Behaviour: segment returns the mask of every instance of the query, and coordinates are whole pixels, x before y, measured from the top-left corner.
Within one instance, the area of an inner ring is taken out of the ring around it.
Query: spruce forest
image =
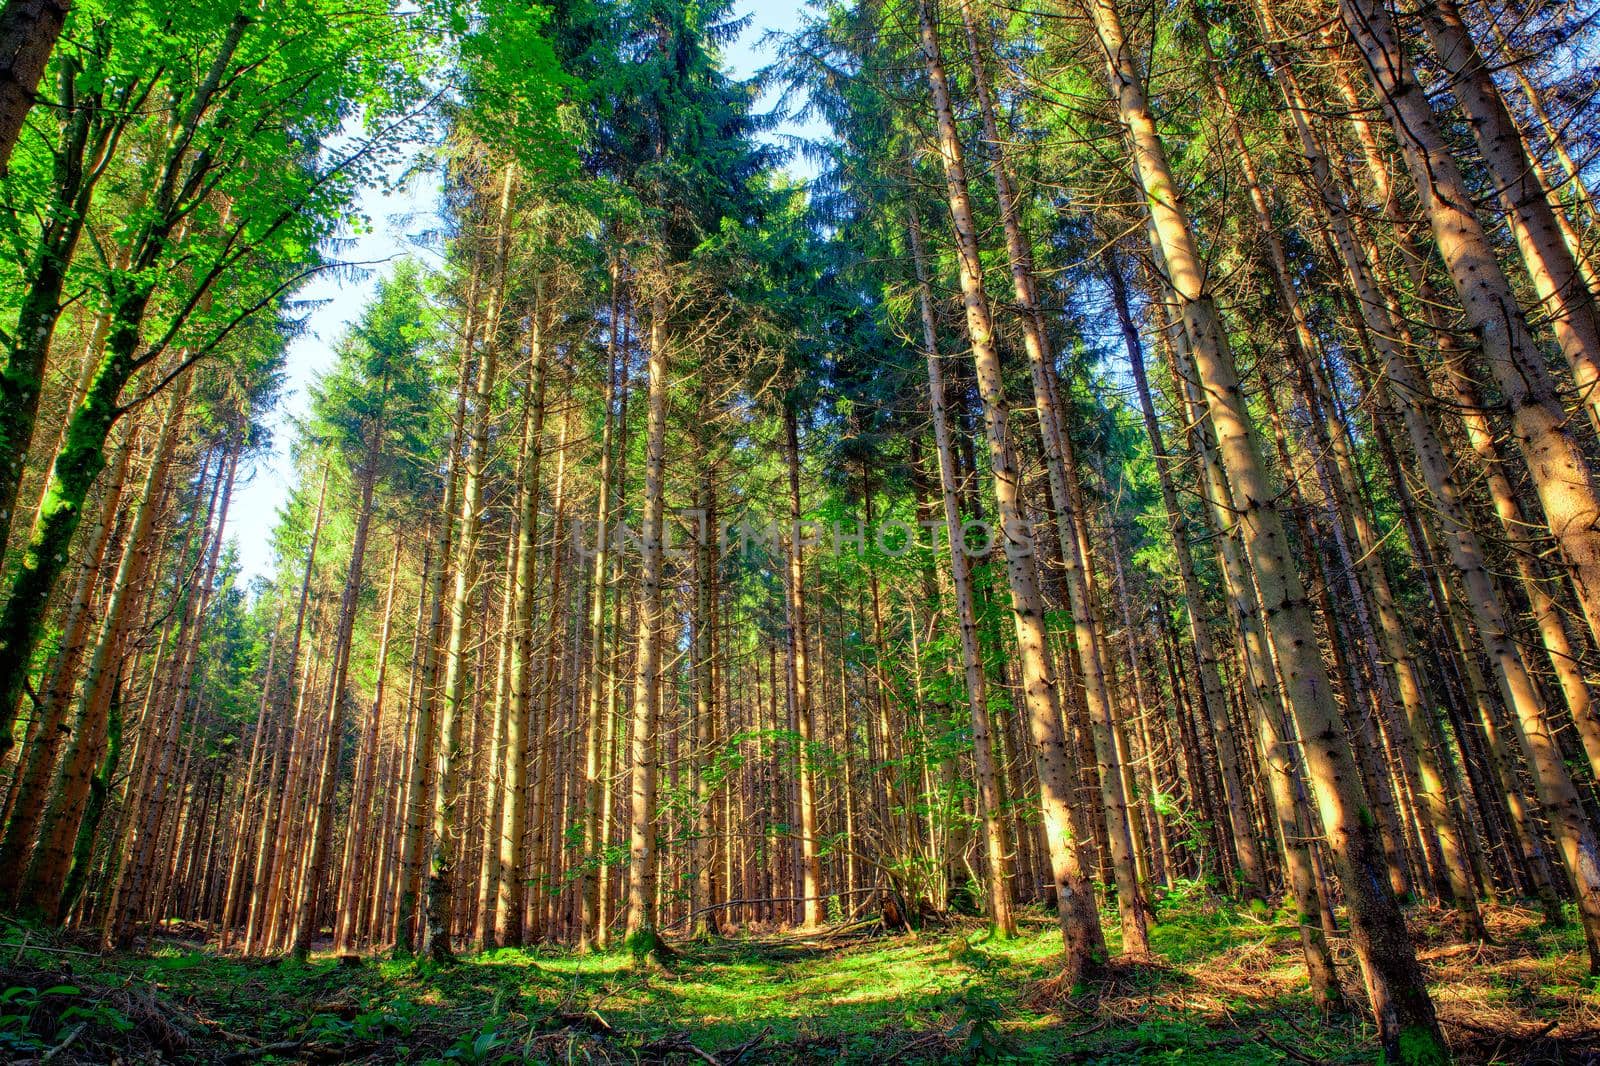
[[[45,1063],[1596,1063],[1600,1058],[1600,205],[1600,9],[1589,0],[758,0],[2,0],[0,44],[0,1060]],[[382,256],[357,255],[398,201],[419,205]]]

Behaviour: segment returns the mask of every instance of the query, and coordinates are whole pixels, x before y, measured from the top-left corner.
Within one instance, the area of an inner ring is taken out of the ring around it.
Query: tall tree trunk
[[[1328,1010],[1340,1004],[1343,998],[1328,942],[1318,923],[1319,909],[1311,849],[1298,832],[1297,798],[1292,784],[1299,774],[1283,729],[1277,725],[1276,700],[1260,692],[1249,702],[1256,710],[1259,741],[1286,868],[1286,880],[1297,911],[1302,947],[1314,996]],[[1168,528],[1177,558],[1186,611],[1203,695],[1215,729],[1228,721],[1217,655],[1203,611],[1204,601],[1189,544],[1190,536],[1177,495],[1172,471],[1173,457],[1166,449],[1145,370],[1141,338],[1132,317],[1122,270],[1111,247],[1104,254],[1104,265],[1132,371],[1144,423],[1153,451]],[[1233,787],[1242,791],[1242,785],[1236,778]]]
[[[699,527],[696,537],[695,609],[692,634],[694,685],[694,747],[692,752],[695,801],[692,896],[697,905],[691,908],[692,934],[699,939],[721,933],[722,919],[714,909],[716,832],[714,803],[710,779],[716,760],[717,671],[719,587],[718,583],[716,462],[703,448],[700,452],[701,481],[697,503]]]
[[[524,428],[525,439],[521,484],[521,511],[518,517],[511,655],[511,701],[506,723],[506,769],[499,835],[500,876],[497,892],[495,940],[502,945],[519,946],[523,936],[523,902],[526,892],[526,815],[527,769],[532,737],[529,718],[533,694],[534,661],[533,640],[536,582],[537,530],[542,465],[547,361],[543,331],[546,318],[543,277],[536,277],[530,336],[531,376]]]
[[[251,818],[259,781],[262,794],[270,792],[270,779],[261,779],[260,774],[269,727],[274,671],[279,641],[282,635],[283,608],[280,604],[275,621],[261,678],[261,693],[257,710],[257,722],[245,779],[241,786],[223,904],[219,920],[220,929],[219,946],[225,953],[231,946],[237,927],[251,844],[264,827]]]
[[[1351,925],[1385,1052],[1401,1062],[1433,1062],[1448,1058],[1435,1015],[1398,903],[1385,889],[1381,856],[1321,655],[1309,603],[1294,565],[1255,427],[1248,413],[1224,327],[1145,92],[1144,75],[1123,33],[1120,15],[1112,0],[1090,0],[1091,14],[1106,59],[1111,88],[1131,145],[1134,168],[1151,218],[1157,246],[1173,285],[1218,449],[1233,487],[1233,499],[1292,712],[1299,724],[1304,753],[1351,917]]]
[[[506,282],[506,262],[510,241],[516,166],[503,166],[497,220],[497,247],[472,407],[473,430],[466,449],[458,537],[455,547],[455,580],[451,601],[434,784],[432,849],[427,885],[427,928],[429,952],[437,962],[453,960],[453,879],[464,836],[458,824],[461,733],[469,711],[466,698],[473,590],[476,584],[478,543],[481,524],[489,430],[498,369],[500,313]]]
[[[557,537],[551,539],[549,566],[551,577],[549,588],[550,609],[546,623],[545,656],[537,721],[537,733],[541,742],[535,745],[535,775],[531,806],[531,831],[528,845],[533,861],[527,877],[531,890],[529,932],[537,940],[549,935],[548,923],[555,893],[551,892],[554,856],[559,855],[559,847],[552,854],[551,845],[560,839],[556,824],[562,811],[552,798],[562,767],[557,763],[559,740],[563,735],[556,720],[556,701],[560,685],[561,641],[570,614],[562,601],[566,568],[562,555],[562,541]],[[557,443],[557,465],[552,504],[552,529],[560,530],[565,516],[567,442],[572,421],[564,415]]]
[[[47,921],[59,922],[64,918],[61,901],[76,838],[84,817],[120,671],[120,662],[137,598],[142,594],[152,552],[152,531],[165,499],[168,474],[180,437],[184,413],[193,377],[191,372],[175,385],[164,410],[147,473],[125,536],[122,555],[102,611],[103,617],[81,684],[72,736],[55,776],[49,805],[41,820],[38,839],[18,899],[29,901]]]
[[[913,205],[907,210],[929,387],[931,417],[939,463],[942,504],[955,600],[972,740],[979,815],[985,834],[989,918],[998,935],[1012,938],[1017,932],[1008,867],[1011,853],[1010,838],[1003,813],[1000,778],[995,763],[985,675],[979,647],[969,559],[963,540],[963,523],[958,494],[958,482],[950,436],[931,285],[920,220]]]
[[[1485,934],[1463,845],[1448,806],[1445,775],[1435,750],[1436,730],[1398,615],[1372,533],[1367,532],[1359,545],[1375,592],[1384,650],[1398,683],[1399,705],[1405,716],[1417,762],[1421,804],[1440,845],[1451,897],[1470,937],[1482,939]],[[1369,338],[1381,354],[1398,402],[1413,411],[1421,396],[1407,390],[1416,384],[1395,345],[1396,329],[1372,281],[1370,265],[1356,237],[1341,195],[1333,184],[1327,155],[1310,124],[1310,118],[1293,71],[1287,68],[1275,43],[1268,47],[1280,68],[1279,77],[1314,187],[1329,220],[1339,257],[1356,295]],[[1276,266],[1285,260],[1274,235],[1271,246],[1280,289],[1296,323],[1297,338],[1310,334],[1285,269]],[[1344,427],[1329,415],[1327,435],[1337,456],[1347,455]],[[1342,496],[1351,514],[1362,508],[1354,485],[1346,485]],[[1318,404],[1316,384],[1308,376],[1304,388],[1308,405]],[[1408,413],[1408,427],[1415,433],[1432,434],[1425,420],[1417,425]],[[1302,339],[1294,355],[1303,369],[1310,363]],[[1419,455],[1431,445],[1419,441]]]
[[[138,432],[132,426],[118,449],[118,458],[100,504],[97,520],[79,565],[79,578],[63,619],[60,645],[49,672],[50,681],[36,705],[30,744],[19,761],[18,773],[8,794],[4,838],[0,842],[0,907],[12,906],[49,797],[49,787],[62,745],[72,731],[67,719],[84,654],[88,651],[95,628],[91,609],[107,550],[111,543]]]
[[[382,819],[382,808],[374,813],[372,801],[376,786],[384,711],[389,648],[392,635],[396,587],[401,561],[401,541],[397,537],[392,558],[380,629],[374,694],[363,739],[363,746],[351,791],[351,801],[339,882],[342,889],[336,896],[335,953],[341,956],[355,951],[359,917],[365,902],[367,854],[374,827],[373,818]],[[373,878],[375,882],[378,866],[373,864]]]
[[[292,802],[295,771],[293,756],[301,732],[298,728],[307,686],[302,682],[296,699],[296,679],[312,595],[312,584],[324,520],[329,466],[324,462],[296,612],[295,633],[291,645],[277,744],[263,799],[263,819],[271,825],[288,826]],[[245,953],[269,947],[268,931],[273,921],[273,912],[285,859],[280,854],[286,849],[285,833],[273,833],[264,825],[257,856],[245,940]],[[274,788],[282,768],[282,782],[275,797]]]
[[[1388,9],[1373,0],[1340,0],[1340,16],[1365,61],[1368,75],[1390,121],[1459,299],[1511,417],[1512,434],[1528,468],[1553,536],[1562,551],[1593,639],[1600,640],[1600,499],[1592,468],[1571,431],[1555,383],[1481,222],[1474,213],[1474,200],[1404,51]]]
[[[1539,301],[1538,316],[1548,320],[1577,387],[1577,397],[1587,411],[1591,426],[1600,434],[1600,320],[1596,313],[1595,299],[1562,232],[1516,124],[1454,0],[1429,0],[1421,9],[1422,24],[1445,71],[1453,94],[1467,117],[1481,155],[1487,165],[1507,221]]]
[[[1065,949],[1064,979],[1073,986],[1105,959],[1105,947],[1092,892],[1078,855],[1072,817],[1072,779],[1056,683],[1050,664],[1031,532],[1022,518],[1019,486],[1009,438],[1009,407],[1003,385],[992,313],[983,286],[983,273],[960,135],[956,125],[931,0],[918,0],[922,56],[929,78],[952,225],[956,241],[962,298],[982,404],[1000,538],[1003,543],[1029,726],[1034,744],[1044,829]]]
[[[1007,251],[1034,391],[1034,407],[1043,449],[1076,646],[1083,671],[1083,691],[1093,737],[1103,809],[1111,854],[1125,953],[1142,954],[1148,951],[1147,907],[1135,866],[1134,843],[1107,670],[1108,655],[1093,589],[1085,526],[1088,519],[1073,487],[1082,482],[1057,395],[1055,364],[1038,299],[1032,265],[1032,248],[1023,227],[1005,158],[970,0],[961,0],[960,7]],[[1240,858],[1251,893],[1260,895],[1261,863],[1251,834],[1245,833]]]
[[[594,946],[599,932],[599,894],[604,875],[601,853],[605,843],[599,831],[603,788],[609,795],[609,784],[603,775],[611,722],[604,692],[607,669],[605,620],[609,592],[612,486],[614,475],[613,448],[618,392],[624,390],[628,355],[621,333],[620,309],[620,265],[613,259],[610,269],[610,313],[608,321],[608,374],[605,392],[596,493],[593,560],[589,582],[588,640],[591,660],[586,696],[586,731],[583,804],[583,861],[578,888],[581,903],[579,937],[580,951]]]
[[[16,322],[10,329],[4,370],[0,372],[0,545],[6,544],[14,525],[14,511],[34,433],[52,339],[64,306],[63,298],[70,264],[88,217],[98,174],[103,172],[107,154],[114,143],[113,132],[124,120],[104,121],[101,90],[95,90],[88,99],[78,99],[75,81],[84,70],[76,60],[62,62],[59,77],[62,117],[58,144],[53,154],[51,201],[28,264]],[[7,83],[5,64],[8,22],[13,8],[49,6],[12,0],[0,14],[0,175],[5,174],[7,151],[4,147]],[[137,109],[135,81],[127,84],[111,104],[126,113]],[[72,395],[67,406],[70,411],[80,397]]]
[[[292,954],[302,962],[308,958],[317,923],[319,889],[326,875],[327,856],[332,838],[339,759],[343,746],[346,686],[351,649],[350,645],[363,581],[362,571],[373,511],[373,499],[383,431],[381,416],[363,465],[348,572],[342,593],[336,627],[332,635],[333,659],[328,686],[327,708],[318,725],[324,739],[322,758],[316,774],[313,806],[310,811],[310,849],[306,864],[309,876],[298,902],[293,932]]]
[[[124,949],[131,946],[139,923],[146,918],[160,920],[161,893],[155,891],[154,869],[161,831],[171,795],[181,795],[182,775],[172,777],[182,726],[187,718],[202,630],[210,602],[238,461],[237,452],[226,459],[226,474],[220,467],[212,476],[213,486],[198,546],[200,563],[188,588],[182,593],[182,620],[178,629],[170,683],[170,712],[158,706],[147,708],[147,713],[155,713],[160,747],[153,750],[153,772],[140,792],[143,806],[141,817],[129,821],[138,831],[129,841],[137,846],[128,852],[132,860],[117,891],[121,901],[108,912],[105,943]]]
[[[660,666],[666,621],[662,597],[665,454],[666,423],[668,415],[671,278],[663,264],[653,281],[655,288],[651,298],[643,511],[641,522],[641,562],[631,740],[630,855],[627,878],[628,902],[627,936],[629,948],[638,959],[655,954],[660,948],[658,898],[656,798],[659,759],[657,729],[661,698]]]
[[[785,401],[783,413],[783,450],[787,471],[789,529],[786,544],[786,649],[793,700],[793,717],[798,739],[799,840],[801,869],[802,923],[806,929],[820,927],[824,914],[818,836],[820,832],[817,807],[815,774],[812,766],[814,734],[812,685],[806,613],[805,576],[803,553],[804,525],[800,487],[800,460],[797,419],[793,404]]]

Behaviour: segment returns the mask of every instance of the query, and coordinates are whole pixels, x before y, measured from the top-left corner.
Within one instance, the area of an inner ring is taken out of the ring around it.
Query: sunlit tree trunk
[[[986,680],[979,647],[968,554],[963,543],[963,523],[957,489],[958,482],[946,409],[946,398],[925,247],[919,218],[913,206],[908,214],[923,343],[929,381],[930,411],[939,463],[942,505],[960,638],[963,669],[970,719],[979,816],[985,835],[989,916],[995,930],[1004,937],[1015,936],[1017,931],[1009,872],[1011,845],[1006,821],[1002,813],[1002,792],[993,749]]]
[[[518,517],[515,578],[511,586],[513,597],[510,670],[511,698],[505,726],[506,759],[503,797],[498,831],[499,871],[494,938],[500,945],[515,946],[522,942],[525,875],[527,766],[532,738],[528,719],[533,695],[533,639],[538,518],[545,412],[546,353],[543,332],[547,311],[544,305],[543,278],[536,278],[530,340],[531,377],[524,421],[524,440],[520,490],[521,509]]]
[[[694,838],[692,850],[691,927],[692,935],[702,938],[721,933],[722,917],[714,907],[716,843],[715,809],[710,777],[715,768],[717,735],[716,718],[720,710],[717,699],[719,587],[718,578],[716,461],[703,447],[699,451],[701,483],[697,491],[695,541],[695,608],[692,623],[694,709],[693,728]]]
[[[813,688],[807,620],[803,547],[805,527],[800,489],[800,457],[796,414],[792,404],[785,402],[783,413],[783,452],[787,469],[789,527],[786,532],[786,650],[793,706],[791,711],[799,747],[797,772],[802,919],[805,928],[821,926],[824,916],[818,834],[819,828],[812,746],[815,732]]]
[[[462,731],[470,710],[466,701],[473,592],[477,574],[477,556],[482,514],[489,427],[498,369],[501,311],[510,238],[516,167],[507,163],[502,170],[498,203],[495,254],[471,408],[472,430],[466,445],[460,498],[459,531],[454,544],[454,584],[450,605],[443,680],[439,695],[441,709],[434,770],[432,843],[427,881],[427,932],[429,953],[439,962],[453,959],[453,883],[464,837],[458,819],[461,796],[460,762]]]
[[[1365,62],[1368,75],[1389,119],[1459,299],[1491,373],[1511,414],[1512,433],[1533,481],[1552,534],[1564,556],[1592,638],[1600,638],[1600,499],[1592,468],[1569,427],[1558,390],[1481,222],[1476,217],[1472,195],[1405,54],[1389,10],[1371,0],[1341,0],[1340,15]]]
[[[384,716],[385,694],[389,647],[392,634],[396,587],[401,561],[401,540],[396,538],[384,600],[377,653],[377,669],[373,696],[351,792],[344,850],[334,896],[336,915],[334,952],[343,956],[354,951],[358,917],[365,900],[366,883],[364,858],[373,839],[373,797]]]
[[[324,518],[329,468],[324,463],[296,613],[295,633],[290,646],[283,707],[280,713],[278,741],[262,802],[263,820],[277,826],[287,826],[292,798],[293,763],[285,765],[298,723],[298,708],[304,701],[296,701],[296,676],[300,667],[300,652],[307,624],[312,591],[312,582]],[[280,833],[270,831],[264,826],[255,863],[252,894],[245,937],[245,953],[265,949],[277,882],[283,863],[279,861]],[[275,796],[274,788],[282,768],[282,783]]]
[[[264,828],[251,815],[257,811],[256,796],[258,789],[264,795],[270,791],[270,778],[262,774],[262,762],[268,753],[274,672],[278,648],[282,633],[283,610],[281,604],[273,625],[267,658],[261,673],[261,692],[257,709],[257,722],[246,776],[240,788],[223,905],[219,920],[221,951],[229,950],[238,931],[242,900],[253,843]]]
[[[0,844],[0,906],[12,907],[50,794],[50,785],[62,746],[72,731],[67,720],[84,655],[88,651],[96,628],[91,610],[105,560],[116,527],[138,431],[130,425],[103,493],[94,528],[88,534],[73,592],[62,621],[60,643],[47,674],[49,681],[35,707],[27,746],[19,760],[18,771],[6,796],[5,831]]]
[[[1248,412],[1223,323],[1145,93],[1144,76],[1123,31],[1119,12],[1110,0],[1091,0],[1090,8],[1119,114],[1128,133],[1134,166],[1158,245],[1175,293],[1210,422],[1233,489],[1233,500],[1292,712],[1298,723],[1305,759],[1351,917],[1351,924],[1383,1046],[1398,1061],[1433,1061],[1445,1058],[1444,1044],[1404,920],[1396,901],[1383,887],[1383,863],[1320,652],[1309,603],[1296,571],[1255,428]]]
[[[980,395],[997,509],[997,536],[1003,544],[1028,720],[1034,744],[1044,828],[1065,948],[1064,977],[1071,986],[1104,961],[1105,947],[1091,889],[1079,858],[1071,814],[1072,783],[1056,681],[1052,675],[1031,531],[1021,515],[1018,480],[1009,437],[1009,408],[1002,381],[992,313],[983,286],[983,273],[960,135],[957,130],[931,0],[918,0],[922,58],[928,73],[952,226],[956,242],[962,299]]]
[[[1255,710],[1258,737],[1285,865],[1285,877],[1296,908],[1302,947],[1314,995],[1326,1009],[1340,1004],[1343,998],[1328,942],[1319,925],[1319,905],[1312,855],[1298,828],[1298,799],[1293,785],[1299,774],[1288,739],[1278,719],[1276,694],[1259,692],[1248,702]],[[1143,345],[1129,306],[1125,282],[1113,250],[1104,253],[1104,266],[1121,327],[1147,435],[1151,441],[1168,528],[1176,554],[1204,700],[1215,700],[1224,723],[1227,715],[1216,652],[1202,612],[1204,602],[1189,544],[1190,535],[1179,503],[1172,470],[1174,456],[1167,451],[1144,366]]]
[[[1560,182],[1555,182],[1547,173],[1536,149],[1523,134],[1524,147],[1535,175],[1556,209],[1555,215],[1569,249],[1595,298],[1600,300],[1600,276],[1590,256],[1586,256],[1582,239],[1564,210],[1561,196],[1555,185],[1567,188],[1575,217],[1586,218],[1589,226],[1600,224],[1600,214],[1579,165],[1571,154],[1564,131],[1553,120],[1538,90],[1526,75],[1524,58],[1513,55],[1511,47],[1495,18],[1486,19],[1499,52],[1498,65],[1509,69],[1529,110],[1545,136],[1549,148],[1561,165]]]
[[[1594,298],[1564,235],[1505,101],[1454,0],[1431,0],[1421,6],[1421,22],[1446,73],[1453,94],[1466,116],[1481,155],[1488,169],[1524,266],[1539,301],[1538,315],[1548,321],[1577,386],[1577,398],[1587,410],[1591,425],[1600,433],[1600,328]]]
[[[1056,393],[1054,360],[1040,309],[1032,266],[1032,251],[1019,216],[1019,207],[1007,167],[970,0],[962,0],[960,7],[1002,226],[1034,389],[1034,409],[1039,425],[1076,644],[1083,673],[1083,690],[1094,742],[1102,803],[1112,860],[1125,952],[1140,954],[1147,951],[1146,904],[1135,867],[1134,842],[1113,715],[1103,631],[1091,584],[1084,526],[1088,519],[1070,486],[1082,482]],[[1241,863],[1252,892],[1260,894],[1261,864],[1251,833],[1242,834]]]
[[[665,456],[669,382],[671,278],[663,266],[652,280],[655,290],[651,297],[643,510],[641,518],[640,567],[635,675],[632,708],[630,820],[630,861],[627,878],[628,902],[627,939],[636,958],[654,954],[659,948],[656,798],[659,757],[657,730],[661,698],[660,664],[666,626],[662,592]]]
[[[1451,896],[1465,923],[1468,935],[1482,939],[1484,932],[1462,843],[1448,805],[1445,776],[1436,754],[1434,725],[1379,557],[1375,537],[1366,531],[1360,546],[1376,605],[1385,653],[1398,684],[1398,703],[1405,716],[1419,772],[1420,800],[1440,847]],[[1270,45],[1302,151],[1309,164],[1313,187],[1321,199],[1347,279],[1355,290],[1368,333],[1383,358],[1399,402],[1413,407],[1419,400],[1395,376],[1406,372],[1395,364],[1402,358],[1395,346],[1396,331],[1373,283],[1369,264],[1353,230],[1341,195],[1332,182],[1327,156],[1311,125],[1294,73],[1285,66],[1276,45]],[[1283,270],[1278,284],[1301,338],[1309,333],[1291,283]],[[1346,512],[1356,517],[1358,536],[1365,530],[1362,504],[1351,483],[1341,492]],[[1342,423],[1325,432],[1337,459],[1348,457]],[[1302,369],[1310,362],[1302,339],[1295,357]],[[1307,374],[1307,403],[1317,404],[1316,387]],[[1271,241],[1275,265],[1285,259],[1275,236]],[[1412,431],[1432,432],[1420,424]]]
[[[80,687],[72,735],[53,781],[50,801],[41,820],[37,841],[18,899],[30,901],[47,920],[60,921],[65,917],[60,905],[79,828],[82,824],[118,684],[123,652],[138,597],[143,595],[153,547],[152,531],[165,499],[167,481],[179,439],[192,376],[188,374],[175,386],[165,408],[138,500],[124,535],[123,550],[102,611],[102,618]]]
[[[347,576],[341,595],[337,625],[332,635],[333,657],[328,687],[327,706],[318,725],[324,737],[321,761],[316,773],[309,827],[310,852],[306,860],[308,875],[297,904],[291,949],[295,957],[303,961],[309,956],[312,937],[316,931],[319,891],[326,878],[327,859],[332,839],[338,769],[343,742],[345,694],[353,632],[363,581],[364,558],[371,525],[374,492],[383,431],[381,415],[377,425],[367,431],[372,435],[360,474],[359,499]]]
[[[600,833],[601,790],[610,791],[602,770],[607,761],[611,720],[605,697],[605,677],[610,664],[607,654],[606,618],[609,590],[613,456],[618,392],[624,390],[627,354],[622,336],[619,263],[611,262],[610,312],[608,322],[608,372],[605,393],[596,494],[593,551],[589,582],[588,644],[591,650],[590,673],[585,694],[586,724],[583,806],[583,865],[579,880],[580,912],[579,946],[582,951],[605,939],[599,929],[599,893],[605,875],[601,852],[605,842]]]

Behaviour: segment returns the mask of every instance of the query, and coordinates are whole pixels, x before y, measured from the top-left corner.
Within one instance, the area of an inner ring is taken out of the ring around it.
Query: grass
[[[625,953],[580,956],[551,949],[502,950],[444,968],[390,960],[345,967],[326,957],[302,964],[221,958],[196,944],[168,940],[148,955],[70,956],[35,931],[7,930],[0,944],[0,1060],[168,1062],[649,1063],[1017,1062],[1238,1064],[1280,1062],[1368,1063],[1376,1055],[1370,1028],[1361,1017],[1319,1018],[1304,987],[1295,931],[1283,916],[1254,916],[1218,901],[1196,897],[1165,902],[1151,931],[1152,956],[1116,962],[1090,994],[1065,1001],[1051,992],[1060,939],[1047,915],[1029,911],[1020,938],[1000,942],[970,924],[892,937],[793,934],[680,945],[671,966],[638,971]],[[1462,1062],[1600,1061],[1600,999],[1585,971],[1582,938],[1576,927],[1547,930],[1530,910],[1495,906],[1487,911],[1496,943],[1482,946],[1449,942],[1440,912],[1419,909],[1411,916],[1445,1030]],[[1347,984],[1358,984],[1347,946],[1339,945]]]

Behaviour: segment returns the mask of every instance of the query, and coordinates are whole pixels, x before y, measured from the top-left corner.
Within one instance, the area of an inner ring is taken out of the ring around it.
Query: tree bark
[[[641,563],[631,741],[630,856],[627,879],[628,901],[627,942],[636,959],[656,954],[660,950],[657,855],[656,797],[659,760],[657,729],[661,698],[660,666],[666,621],[662,600],[665,452],[669,383],[671,277],[663,264],[653,282],[655,289],[651,297],[643,510],[640,547]]]
[[[946,408],[946,397],[934,313],[932,291],[919,216],[913,205],[907,210],[929,387],[931,417],[938,456],[943,513],[955,599],[969,716],[971,723],[979,818],[985,833],[989,919],[999,936],[1014,937],[1017,931],[1009,869],[1011,850],[1009,832],[1002,811],[1003,800],[999,773],[996,768],[986,682],[978,639],[969,560],[963,542],[963,522],[958,494],[958,481]]]
[[[1035,751],[1043,823],[1065,952],[1063,975],[1068,986],[1076,985],[1105,960],[1105,947],[1092,892],[1079,857],[1071,815],[1072,780],[1056,683],[1049,660],[1032,533],[1021,514],[1019,485],[1009,438],[1009,407],[1003,384],[992,313],[986,293],[961,139],[956,125],[931,0],[918,0],[922,58],[929,77],[948,202],[957,249],[962,300],[982,404],[989,460],[997,507],[998,531],[1003,547],[1028,718]]]
[[[793,703],[792,713],[798,740],[798,788],[802,926],[809,929],[821,926],[824,916],[818,834],[819,828],[812,746],[814,741],[813,699],[806,611],[803,528],[797,417],[792,404],[785,401],[783,413],[783,450],[787,471],[789,529],[786,541],[786,650]]]
[[[1390,121],[1466,317],[1511,414],[1512,434],[1528,468],[1552,534],[1561,549],[1593,639],[1600,640],[1600,499],[1592,468],[1569,427],[1558,390],[1480,220],[1462,174],[1405,54],[1389,11],[1374,0],[1340,0],[1341,18],[1364,59],[1370,81]]]
[[[1249,414],[1210,281],[1145,94],[1144,75],[1123,33],[1119,11],[1111,0],[1090,0],[1091,13],[1107,65],[1111,89],[1130,141],[1135,172],[1150,216],[1157,247],[1175,292],[1210,421],[1233,489],[1233,500],[1292,712],[1299,723],[1305,758],[1351,916],[1351,925],[1385,1053],[1404,1063],[1444,1060],[1447,1052],[1400,908],[1383,886],[1383,864],[1320,653],[1309,603],[1294,565],[1254,425]]]
[[[38,86],[71,8],[71,0],[7,0],[0,12],[0,175],[4,175],[27,116],[35,101]]]

